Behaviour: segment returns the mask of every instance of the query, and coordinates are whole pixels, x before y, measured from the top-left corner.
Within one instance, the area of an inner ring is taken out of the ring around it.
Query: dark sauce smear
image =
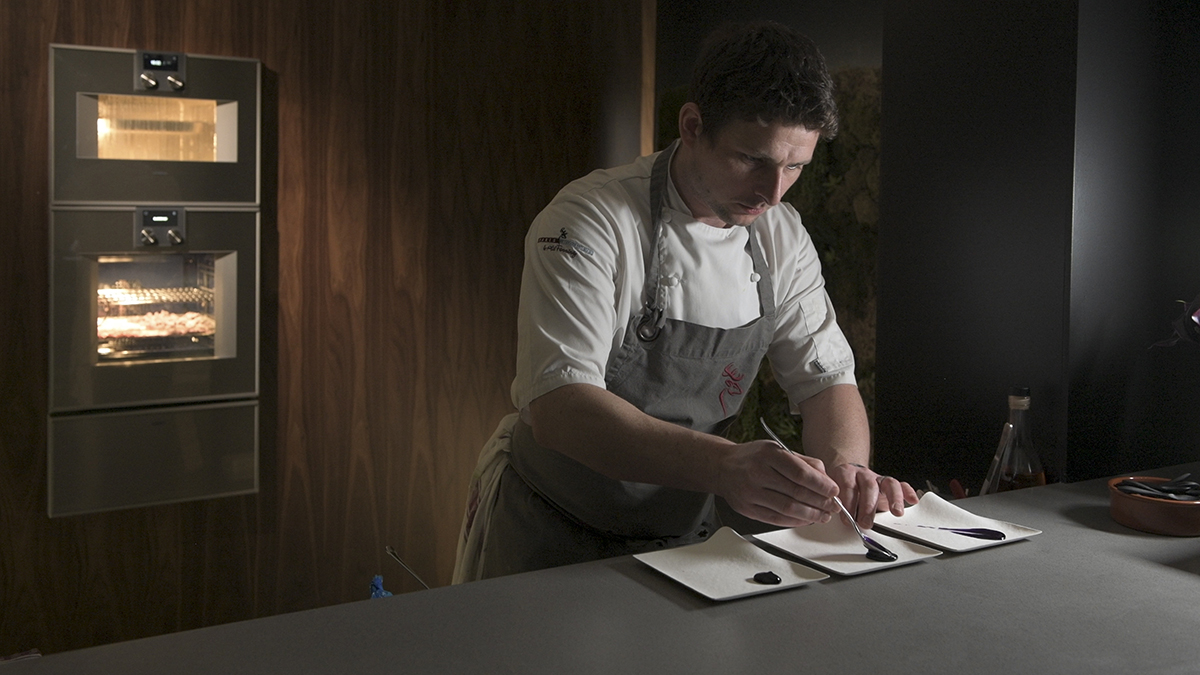
[[[959,535],[981,539],[998,541],[1006,539],[1006,535],[1000,531],[988,528],[969,528],[939,527],[923,525],[918,525],[918,527],[948,531]]]
[[[892,553],[888,553],[874,549],[867,549],[866,557],[872,560],[880,562],[891,562],[897,560],[896,554]]]
[[[753,578],[757,583],[769,585],[776,585],[781,583],[781,578],[772,571],[765,571],[754,574]]]

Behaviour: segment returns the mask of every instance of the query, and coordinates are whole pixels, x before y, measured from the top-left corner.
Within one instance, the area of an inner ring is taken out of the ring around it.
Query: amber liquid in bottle
[[[1029,418],[1030,398],[1028,388],[1014,388],[1009,394],[1009,421],[1004,427],[999,448],[980,494],[1009,491],[1029,487],[1046,485],[1045,474],[1031,439]]]
[[[1008,475],[1002,475],[998,485],[997,492],[1001,492],[1030,487],[1041,486],[1046,484],[1044,472],[1039,472],[1035,474],[1031,473],[1020,473]]]

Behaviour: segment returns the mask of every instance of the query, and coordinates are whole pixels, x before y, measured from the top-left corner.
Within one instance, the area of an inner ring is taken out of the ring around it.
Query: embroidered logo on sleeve
[[[594,250],[579,241],[569,238],[568,231],[564,228],[560,230],[560,237],[539,237],[538,242],[543,251],[556,251],[564,253],[573,258],[577,257],[581,253],[590,256],[594,255]]]

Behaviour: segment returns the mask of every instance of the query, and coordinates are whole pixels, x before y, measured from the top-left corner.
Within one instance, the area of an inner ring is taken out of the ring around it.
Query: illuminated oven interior
[[[220,324],[217,310],[217,255],[209,253],[103,256],[98,259],[97,298],[97,356],[101,362],[212,357]]]
[[[78,110],[78,153],[80,157],[97,159],[208,162],[237,162],[237,102],[175,97],[102,94],[78,94],[77,98]]]

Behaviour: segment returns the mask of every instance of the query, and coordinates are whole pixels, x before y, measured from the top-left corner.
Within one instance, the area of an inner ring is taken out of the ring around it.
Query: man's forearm
[[[844,384],[830,387],[798,404],[803,420],[802,440],[805,453],[820,459],[830,468],[843,464],[868,465],[870,454],[870,437],[868,419],[857,386]]]
[[[558,451],[611,478],[656,484],[683,489],[711,492],[719,479],[721,453],[734,444],[722,438],[694,431],[651,417],[609,391],[592,385],[572,384],[554,390],[534,400],[529,407],[535,439],[543,446]]]
[[[565,385],[535,400],[529,406],[535,438],[542,446],[554,449],[609,477],[720,495],[745,516],[782,527],[793,527],[830,519],[834,506],[830,498],[838,492],[838,484],[825,473],[820,460],[796,455],[765,439],[737,444],[715,435],[698,432],[651,417],[603,388],[584,384]]]

